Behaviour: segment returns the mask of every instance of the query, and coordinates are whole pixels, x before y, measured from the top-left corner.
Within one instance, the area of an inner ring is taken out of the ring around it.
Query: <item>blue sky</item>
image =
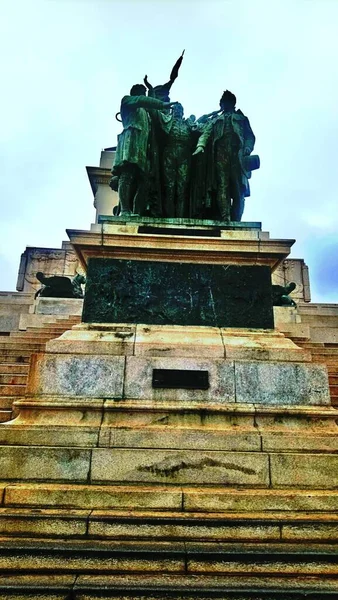
[[[98,165],[101,148],[115,144],[120,128],[114,117],[123,95],[146,74],[154,85],[167,81],[172,65],[185,47],[186,51],[179,77],[172,88],[171,99],[181,101],[187,114],[201,114],[216,109],[223,90],[228,88],[237,95],[237,105],[249,118],[257,139],[255,151],[261,156],[261,169],[253,174],[251,198],[247,200],[244,220],[262,221],[263,229],[276,238],[297,238],[292,257],[305,259],[309,266],[313,301],[338,302],[338,218],[337,195],[338,83],[337,78],[338,34],[338,0],[221,0],[217,1],[141,0],[15,0],[0,3],[1,96],[0,191],[2,213],[0,239],[0,290],[15,290],[20,255],[27,246],[60,247],[66,228],[87,229],[94,218],[93,198],[84,167]]]

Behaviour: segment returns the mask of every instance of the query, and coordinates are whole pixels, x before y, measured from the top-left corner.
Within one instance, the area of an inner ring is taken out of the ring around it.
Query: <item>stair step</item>
[[[0,385],[26,385],[27,381],[27,375],[9,374],[5,374],[7,375],[0,374]]]
[[[238,586],[244,576],[252,580],[254,576],[258,582],[268,578],[271,585],[282,573],[284,580],[291,577],[294,581],[313,583],[312,577],[337,578],[338,571],[336,546],[324,544],[314,547],[310,544],[296,546],[287,544],[243,544],[163,541],[142,541],[70,540],[26,539],[16,540],[3,537],[0,541],[0,569],[3,574],[25,573],[34,570],[34,575],[59,572],[86,575],[95,573],[101,577],[105,574],[118,575],[123,573],[137,574],[142,578],[143,574],[198,575],[223,575],[234,578]]]
[[[40,351],[45,349],[45,344],[37,342],[33,343],[29,341],[23,341],[19,340],[20,341],[16,342],[11,341],[7,343],[8,342],[0,342],[0,355],[11,350],[17,351],[20,350],[35,352]]]
[[[0,375],[12,374],[15,375],[28,375],[29,369],[29,365],[16,363],[10,364],[12,363],[0,363]]]
[[[330,577],[322,578],[318,576],[304,579],[303,584],[293,577],[275,577],[271,580],[249,575],[236,577],[214,574],[201,577],[194,574],[152,574],[144,572],[132,574],[111,574],[100,573],[82,575],[72,574],[19,574],[14,575],[10,573],[0,574],[0,593],[3,600],[145,600],[210,600],[214,599],[225,600],[306,600],[337,600],[337,579]]]
[[[284,512],[270,513],[217,513],[213,515],[209,513],[184,513],[176,512],[162,513],[158,512],[102,511],[59,509],[36,509],[0,508],[0,544],[3,536],[9,536],[13,539],[23,536],[49,538],[72,537],[96,540],[115,540],[132,541],[139,540],[176,542],[187,541],[203,542],[273,544],[303,543],[312,544],[320,542],[330,544],[336,543],[338,539],[338,517],[336,513],[318,515],[314,513],[301,514]]]
[[[35,335],[39,335],[41,333],[45,334],[60,335],[68,329],[64,329],[66,327],[50,328],[51,327],[37,328],[30,327],[25,330],[25,334]]]
[[[61,334],[59,334],[54,336],[54,335],[45,334],[44,332],[40,332],[35,335],[31,336],[27,335],[22,335],[15,337],[14,335],[10,337],[13,343],[18,344],[19,346],[27,344],[41,344],[46,342],[54,338]]]
[[[338,511],[338,490],[256,489],[241,489],[210,486],[202,489],[187,486],[129,485],[106,485],[90,484],[10,482],[0,485],[7,488],[4,502],[6,507],[16,507],[80,509],[150,511],[183,511],[187,513],[224,513],[285,511],[302,512],[317,511],[317,514]]]
[[[3,410],[12,410],[13,400],[17,401],[18,399],[17,397],[9,396],[0,396],[0,409]]]
[[[160,541],[189,541],[206,542],[272,544],[303,543],[312,544],[317,542],[331,544],[336,543],[338,539],[338,513],[317,514],[313,513],[274,512],[268,513],[198,513],[143,511],[76,510],[57,508],[52,509],[16,508],[0,508],[0,544],[3,536],[9,536],[13,539],[23,536],[50,538],[71,537],[102,540],[121,540],[130,541],[137,540]]]
[[[4,384],[0,384],[0,396],[16,396],[25,394],[26,384],[18,384],[14,385]]]
[[[313,356],[330,356],[334,357],[338,356],[338,348],[328,348],[322,347],[324,348],[310,348],[311,352]]]
[[[3,423],[7,421],[11,420],[12,415],[12,411],[10,410],[5,410],[0,408],[0,423]]]
[[[29,365],[30,359],[32,352],[11,351],[0,351],[0,360],[1,364],[20,364]]]

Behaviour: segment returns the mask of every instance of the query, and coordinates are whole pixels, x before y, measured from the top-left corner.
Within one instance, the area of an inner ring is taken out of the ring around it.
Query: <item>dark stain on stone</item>
[[[240,466],[232,463],[228,463],[216,460],[209,457],[206,457],[195,463],[191,462],[187,462],[183,460],[172,465],[168,464],[164,460],[162,463],[142,466],[138,467],[137,471],[146,472],[150,472],[156,475],[168,477],[172,477],[183,470],[199,470],[208,467],[221,467],[230,470],[238,471],[250,475],[252,475],[256,473],[254,469]]]
[[[135,334],[132,332],[116,332],[115,335],[115,337],[122,339],[129,338],[133,336]]]

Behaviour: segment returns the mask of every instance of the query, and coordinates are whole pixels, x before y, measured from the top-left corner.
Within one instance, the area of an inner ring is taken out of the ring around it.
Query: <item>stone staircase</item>
[[[13,422],[0,425],[0,596],[1,600],[170,600],[193,600],[336,600],[338,593],[338,526],[337,431],[338,411],[328,405],[294,406],[217,404],[204,398],[200,402],[168,400],[162,391],[158,398],[127,398],[124,383],[122,398],[111,398],[57,393],[13,396],[19,416]],[[28,330],[23,336],[28,344],[38,341],[44,346],[46,340]],[[116,370],[121,357],[111,355],[107,378]],[[50,327],[39,331],[50,339],[61,333]],[[16,334],[8,339],[22,340],[22,334]],[[27,361],[13,364],[27,367]]]
[[[29,327],[24,331],[20,331],[12,332],[8,335],[0,335],[0,422],[4,422],[10,419],[12,415],[12,407],[13,401],[25,395],[26,384],[29,370],[29,365],[31,354],[45,351],[46,342],[59,336],[74,325],[80,323],[80,317],[71,316],[67,318],[55,317],[52,322],[50,316],[41,326]]]
[[[324,364],[327,366],[329,377],[330,392],[332,405],[336,407],[338,406],[338,343],[332,343],[314,342],[310,340],[293,336],[289,336],[298,346],[310,351],[311,353],[313,362]]]

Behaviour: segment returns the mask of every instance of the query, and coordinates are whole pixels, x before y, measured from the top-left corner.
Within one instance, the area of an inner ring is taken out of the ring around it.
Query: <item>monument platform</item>
[[[219,235],[211,235],[207,223],[149,221],[136,217],[125,223],[119,218],[106,219],[89,232],[69,231],[72,243],[87,270],[88,278],[82,323],[46,344],[46,352],[32,355],[26,396],[15,402],[16,418],[0,425],[0,527],[2,548],[6,548],[0,564],[7,577],[0,579],[0,591],[5,598],[97,600],[101,598],[138,598],[290,600],[336,598],[338,573],[336,556],[338,495],[337,410],[331,406],[326,366],[312,363],[311,354],[274,328],[271,291],[271,272],[289,253],[293,240],[273,240],[255,224],[219,224]],[[242,325],[229,326],[231,314],[240,315]],[[167,269],[159,281],[160,268]],[[199,273],[197,285],[192,273]]]

